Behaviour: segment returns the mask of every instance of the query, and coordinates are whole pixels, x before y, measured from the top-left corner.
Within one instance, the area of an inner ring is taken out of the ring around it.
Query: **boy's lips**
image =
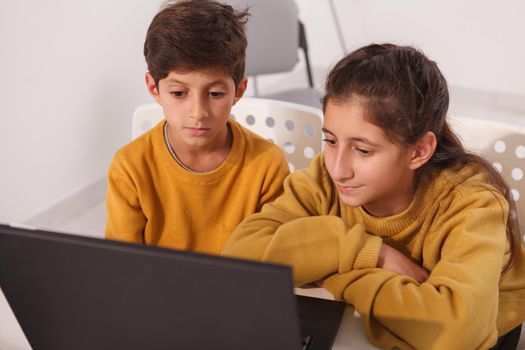
[[[201,136],[207,134],[210,130],[209,128],[197,127],[185,127],[184,130],[189,134],[192,136]]]

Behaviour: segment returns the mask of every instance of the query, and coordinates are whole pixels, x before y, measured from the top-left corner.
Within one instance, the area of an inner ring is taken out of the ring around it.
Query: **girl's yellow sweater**
[[[282,193],[282,182],[289,172],[287,163],[279,147],[251,132],[230,119],[228,122],[232,130],[233,142],[229,155],[222,165],[213,171],[205,173],[194,173],[184,169],[172,156],[165,142],[163,130],[165,121],[160,122],[156,127],[124,147],[117,152],[110,167],[108,177],[106,238],[111,239],[179,249],[192,250],[207,253],[218,254],[232,231],[246,216],[260,210],[263,204],[272,200]]]
[[[262,211],[247,218],[234,232],[224,247],[223,254],[233,256],[292,265],[297,286],[325,278],[324,285],[335,297],[353,305],[363,318],[367,335],[373,344],[382,348],[419,349],[486,349],[495,344],[498,338],[525,320],[525,258],[518,263],[501,279],[501,271],[506,258],[506,221],[508,213],[508,204],[498,192],[486,183],[484,175],[474,165],[454,170],[435,171],[420,181],[416,194],[408,208],[400,214],[388,217],[373,217],[360,207],[352,208],[341,202],[325,168],[323,154],[319,154],[308,169],[291,174],[285,181],[285,193],[274,202],[263,207]],[[410,277],[398,274],[376,267],[381,243],[389,244],[428,270],[431,276],[420,284]]]

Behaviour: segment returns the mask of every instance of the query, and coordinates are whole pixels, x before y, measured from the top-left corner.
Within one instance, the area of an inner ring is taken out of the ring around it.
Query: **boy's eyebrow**
[[[350,137],[349,140],[365,143],[375,147],[379,147],[380,145],[380,144],[370,141],[368,138],[364,137]],[[324,127],[322,127],[322,131],[325,133],[331,134],[331,135],[335,136],[335,134],[329,130]]]
[[[227,85],[228,82],[226,80],[222,79],[217,79],[207,84],[207,86],[210,86],[220,84]],[[166,79],[166,83],[171,84],[171,83],[182,84],[186,84],[186,82],[180,80],[172,77],[173,78]]]

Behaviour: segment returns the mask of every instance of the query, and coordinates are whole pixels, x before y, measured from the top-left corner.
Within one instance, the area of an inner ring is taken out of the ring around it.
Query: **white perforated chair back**
[[[151,103],[138,106],[134,111],[132,118],[132,140],[138,137],[153,127],[160,122],[164,118],[163,111],[160,105],[156,103]]]
[[[480,119],[454,116],[449,118],[450,124],[453,129],[460,138],[466,148],[483,156],[490,161],[493,165],[501,174],[511,189],[516,205],[518,220],[522,229],[525,227],[525,180],[524,176],[525,168],[525,129],[515,125],[511,125],[506,123]]]
[[[243,97],[232,109],[232,116],[242,125],[281,147],[289,163],[291,171],[307,167],[313,158],[322,148],[322,111],[316,108],[289,102],[259,98]]]
[[[322,111],[316,108],[288,102],[267,99],[248,97],[243,97],[232,107],[232,118],[248,129],[267,139],[281,147],[287,159],[291,171],[307,167],[315,155],[322,150]],[[137,107],[133,114],[132,129],[132,137],[136,138],[157,124],[163,117],[162,108],[157,104],[147,104]]]

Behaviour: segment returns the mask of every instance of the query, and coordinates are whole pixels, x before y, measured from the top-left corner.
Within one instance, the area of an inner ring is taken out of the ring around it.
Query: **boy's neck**
[[[169,126],[167,126],[167,140],[176,158],[185,168],[198,173],[203,173],[212,171],[216,169],[225,161],[229,154],[233,141],[233,134],[230,125],[225,125],[225,132],[219,135],[219,140],[212,145],[200,146],[190,146],[181,143],[171,137],[169,131]]]

